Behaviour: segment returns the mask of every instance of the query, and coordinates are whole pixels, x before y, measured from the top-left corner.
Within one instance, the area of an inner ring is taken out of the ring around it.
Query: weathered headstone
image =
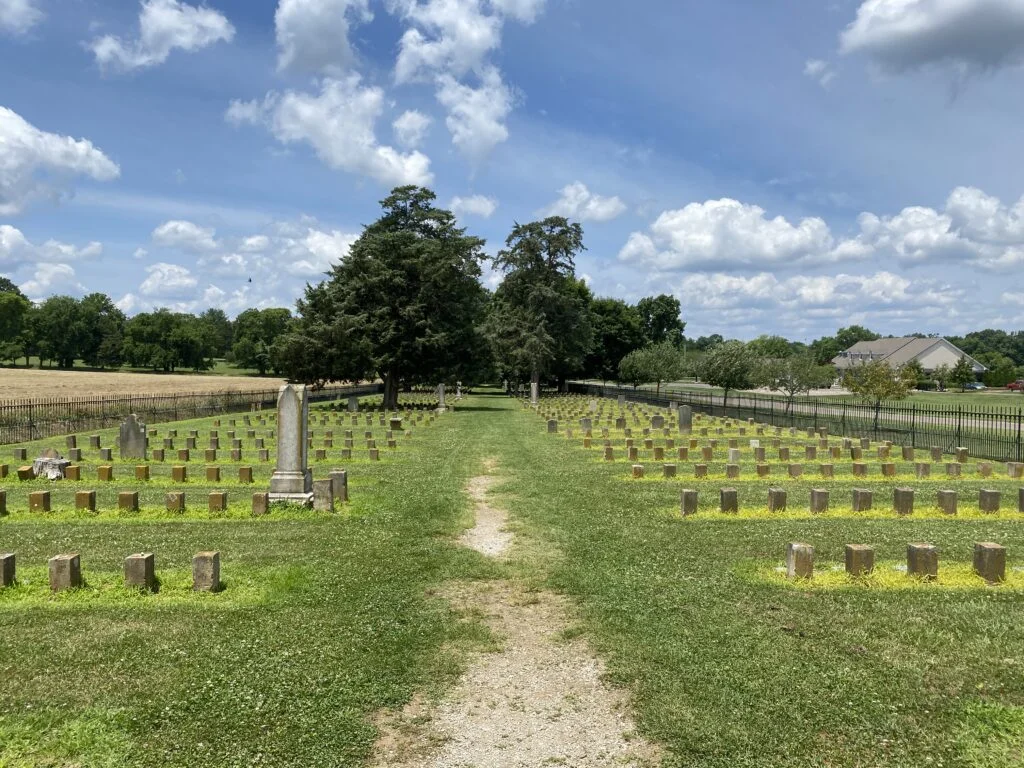
[[[979,542],[975,544],[973,564],[976,573],[990,583],[1000,583],[1005,580],[1006,550],[1003,546],[990,542]]]
[[[982,513],[995,513],[999,511],[1001,502],[1001,492],[997,490],[983,489],[979,491],[979,508]]]
[[[956,490],[950,490],[939,490],[937,493],[937,504],[939,508],[945,515],[957,515],[958,498],[958,494]]]
[[[49,569],[49,581],[51,591],[57,592],[82,586],[80,558],[78,554],[64,554],[53,557],[48,561]]]
[[[130,414],[120,426],[119,443],[120,456],[122,460],[146,458],[147,438],[147,430],[146,425],[139,422],[136,414]]]
[[[272,499],[308,504],[312,499],[312,474],[308,466],[308,424],[309,404],[307,388],[303,385],[286,384],[280,388],[277,404],[277,419],[278,423],[276,467],[270,482],[270,491]]]
[[[899,515],[903,516],[912,514],[914,509],[914,490],[911,488],[896,488],[893,492],[893,509]]]
[[[13,553],[4,553],[0,555],[0,588],[2,588],[14,586],[16,579],[16,555]]]
[[[820,514],[828,511],[830,496],[829,490],[825,489],[812,489],[810,495],[810,512],[814,514]]]
[[[155,591],[156,587],[155,562],[155,556],[151,553],[141,553],[128,556],[124,562],[125,587],[136,588],[149,591]]]
[[[855,577],[859,577],[868,575],[873,571],[874,565],[874,551],[873,547],[867,545],[849,544],[845,548],[845,568],[848,575]]]
[[[698,505],[698,491],[691,489],[685,489],[681,491],[681,500],[680,505],[681,513],[684,517],[693,515],[697,513]]]
[[[814,547],[809,544],[793,542],[786,545],[786,573],[788,579],[803,578],[813,578]]]
[[[908,545],[907,554],[907,571],[908,575],[929,580],[936,578],[938,574],[938,550],[934,545],[923,543],[913,543]]]
[[[334,505],[335,501],[334,492],[334,481],[329,478],[324,480],[314,480],[313,485],[313,503],[315,511],[330,512],[334,513]]]
[[[197,553],[193,559],[193,590],[212,592],[220,589],[220,553],[215,551]]]
[[[787,493],[785,489],[777,488],[769,488],[768,493],[768,511],[773,513],[785,511],[787,507]]]

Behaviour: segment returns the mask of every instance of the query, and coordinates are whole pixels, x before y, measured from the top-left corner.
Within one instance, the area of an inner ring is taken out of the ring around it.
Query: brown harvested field
[[[203,375],[169,375],[116,372],[93,372],[26,369],[0,369],[0,400],[58,397],[82,397],[106,395],[271,390],[284,383],[284,379]]]

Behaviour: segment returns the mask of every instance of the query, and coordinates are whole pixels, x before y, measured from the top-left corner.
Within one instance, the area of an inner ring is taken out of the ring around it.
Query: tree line
[[[70,367],[78,360],[97,368],[136,367],[157,371],[206,370],[218,359],[312,384],[381,378],[388,403],[395,403],[399,389],[446,380],[560,383],[571,377],[656,385],[691,375],[729,391],[759,386],[783,393],[792,401],[797,394],[832,384],[836,376],[830,360],[859,341],[879,339],[880,335],[855,324],[807,344],[767,334],[745,343],[716,335],[687,339],[678,299],[664,294],[632,302],[595,295],[575,271],[576,259],[585,249],[582,226],[559,216],[516,225],[494,257],[486,255],[483,240],[466,232],[451,212],[437,206],[431,190],[408,185],[394,189],[381,204],[382,212],[319,283],[307,285],[294,313],[285,308],[248,309],[232,321],[218,308],[195,315],[160,309],[127,318],[105,294],[95,293],[81,299],[56,295],[34,306],[7,278],[0,278],[0,360],[40,358],[41,364]],[[987,330],[951,340],[989,367],[991,380],[1018,378],[1024,354],[1024,334]],[[482,265],[488,259],[503,279],[493,292],[481,285]],[[899,380],[925,386],[924,373],[911,366],[898,373]],[[938,386],[957,382],[961,371],[939,370],[930,376]]]
[[[127,317],[108,296],[102,293],[92,293],[80,299],[69,296],[53,296],[33,305],[9,279],[0,276],[0,361],[29,365],[32,358],[37,358],[41,367],[72,368],[79,361],[86,366],[101,369],[117,369],[125,365],[160,372],[182,370],[205,371],[212,367],[217,359],[224,359],[242,368],[256,369],[262,374],[271,371],[279,372],[273,352],[274,344],[288,329],[294,317],[288,308],[250,309],[241,313],[232,322],[221,309],[209,309],[198,315],[176,312],[164,308]]]

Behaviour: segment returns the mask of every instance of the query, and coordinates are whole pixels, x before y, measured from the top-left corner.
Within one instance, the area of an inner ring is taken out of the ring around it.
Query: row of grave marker
[[[914,510],[915,492],[913,488],[895,488],[893,492],[893,512],[903,516],[912,514]],[[984,513],[997,513],[1001,510],[1002,494],[999,490],[981,489],[979,493],[979,510]],[[719,511],[728,514],[737,514],[739,510],[737,488],[720,488],[719,493]],[[828,489],[810,489],[809,511],[813,514],[828,512],[831,495]],[[937,507],[945,514],[956,515],[958,507],[958,492],[954,490],[938,490],[937,495]],[[852,489],[852,511],[857,512],[873,510],[874,493],[867,489]],[[680,497],[680,513],[686,518],[697,513],[699,494],[695,489],[682,489]],[[769,512],[781,512],[787,509],[788,495],[785,489],[769,488],[767,494],[767,508]],[[1018,511],[1024,513],[1024,487],[1018,490]]]
[[[854,463],[851,467],[850,476],[857,478],[869,477],[871,465],[864,463]],[[932,477],[931,464],[917,463],[914,468],[914,475],[919,481]],[[738,479],[743,471],[743,465],[731,463],[724,465],[724,476],[728,479]],[[709,477],[711,465],[704,463],[689,464],[693,467],[693,477],[700,479]],[[790,478],[797,479],[804,475],[805,465],[796,463],[786,464],[786,473]],[[945,464],[946,476],[950,478],[963,478],[963,465],[956,463]],[[829,463],[818,464],[818,472],[822,478],[834,478],[836,474],[836,465]],[[1013,465],[1007,464],[1007,474],[1009,479],[1021,479],[1024,475],[1024,465],[1018,464]],[[886,478],[895,478],[899,474],[894,463],[879,465],[879,473]],[[678,464],[667,463],[662,466],[662,475],[666,480],[678,477]],[[976,475],[981,478],[989,478],[993,476],[992,465],[988,463],[981,463],[976,466]],[[757,477],[764,478],[772,476],[772,467],[778,465],[758,464],[755,469]],[[647,474],[644,464],[632,464],[632,473],[635,478],[642,478]],[[629,461],[638,461],[640,457],[636,449],[630,449]],[[614,455],[609,456],[610,448],[605,448],[605,462],[615,462]],[[664,457],[659,457],[655,448],[654,461],[661,461]],[[688,449],[679,448],[680,456]]]
[[[328,479],[313,481],[313,505],[315,510],[333,512],[337,503],[347,503],[349,499],[347,470],[331,470]],[[51,491],[45,490],[28,493],[28,511],[42,513],[52,511]],[[77,510],[96,512],[96,490],[75,491],[75,506]],[[119,491],[118,496],[118,509],[122,511],[139,511],[139,491]],[[225,512],[228,508],[228,494],[224,491],[214,491],[207,494],[209,512]],[[185,492],[166,492],[165,500],[167,511],[179,513],[186,511]],[[266,515],[270,510],[270,493],[257,493],[252,496],[252,515]],[[0,515],[7,515],[7,492],[0,489]]]
[[[973,565],[975,572],[991,585],[1005,582],[1006,548],[994,542],[978,542],[974,544]],[[938,578],[939,551],[936,546],[926,543],[910,543],[907,548],[907,576],[928,580],[933,580]],[[801,542],[787,543],[785,554],[787,579],[811,579],[814,575],[814,546]],[[874,569],[874,548],[867,545],[849,544],[845,546],[845,570],[851,577],[860,578],[870,575]]]
[[[70,589],[82,588],[84,584],[81,566],[81,559],[78,553],[56,555],[48,560],[49,589],[55,593]],[[124,561],[124,578],[126,587],[152,592],[158,591],[158,584],[155,568],[155,555],[151,553],[141,553],[128,556]],[[221,590],[223,586],[220,575],[220,553],[216,551],[198,552],[192,559],[193,591],[212,592]],[[0,588],[14,587],[17,582],[15,553],[0,554]]]

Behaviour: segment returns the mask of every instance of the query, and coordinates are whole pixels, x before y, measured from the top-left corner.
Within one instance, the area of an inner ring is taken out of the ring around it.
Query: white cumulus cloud
[[[472,163],[479,164],[499,144],[507,140],[509,135],[505,120],[513,108],[513,98],[511,90],[505,85],[497,68],[490,67],[485,70],[480,79],[480,86],[475,88],[458,82],[450,75],[443,75],[438,80],[437,99],[448,111],[446,124],[452,136],[452,141]]]
[[[783,217],[768,218],[763,208],[728,199],[692,203],[680,209],[663,212],[646,232],[633,232],[619,253],[621,261],[637,263],[654,270],[669,272],[687,269],[754,270],[771,266],[778,269],[878,258],[892,259],[903,265],[960,263],[988,271],[1009,272],[1024,267],[1024,197],[1010,205],[974,187],[958,187],[951,192],[942,210],[924,206],[909,206],[892,215],[863,212],[858,218],[858,231],[850,237],[837,239],[823,220],[815,217],[792,223]]]
[[[466,197],[457,196],[453,198],[450,204],[450,210],[458,216],[478,216],[484,218],[489,218],[496,210],[498,206],[498,202],[493,198],[481,195],[475,195]]]
[[[832,250],[832,238],[828,226],[821,218],[807,218],[796,224],[791,223],[781,216],[769,219],[762,208],[730,199],[722,199],[690,204],[681,209],[665,211],[653,222],[649,233],[634,232],[620,253],[620,260],[637,262],[646,266],[669,271],[705,267],[755,268],[768,264],[787,264],[818,259]]]
[[[113,180],[120,175],[120,167],[89,141],[42,131],[8,108],[0,106],[0,198],[0,215],[10,216],[20,213],[33,200],[43,197],[58,198],[67,188],[67,180],[73,176],[86,176],[99,181]]]
[[[182,249],[193,252],[213,251],[219,247],[215,235],[215,230],[211,228],[205,228],[189,221],[177,220],[171,220],[160,225],[152,233],[153,242],[162,246]]]
[[[198,284],[195,276],[186,267],[163,262],[159,262],[146,267],[147,277],[139,286],[139,293],[148,297],[168,297],[181,298],[193,295]]]
[[[352,24],[370,22],[373,17],[369,7],[369,0],[280,0],[275,16],[276,37],[279,50],[277,69],[326,73],[336,75],[345,74],[355,62],[356,57],[348,37]]]
[[[157,65],[165,62],[174,49],[192,52],[221,41],[228,42],[234,39],[235,28],[222,13],[205,6],[192,6],[178,0],[143,0],[139,18],[139,36],[136,40],[125,41],[116,36],[108,35],[93,40],[89,45],[100,67],[128,71]]]
[[[91,242],[83,246],[76,246],[51,239],[37,245],[30,241],[21,230],[6,224],[0,224],[0,269],[14,269],[27,263],[77,261],[99,257],[104,250],[100,242]]]
[[[319,94],[290,91],[281,94],[271,93],[262,101],[232,102],[225,118],[237,124],[246,122],[265,124],[278,141],[284,144],[308,143],[320,158],[328,167],[370,177],[388,186],[407,184],[427,185],[432,181],[429,158],[418,151],[403,153],[378,142],[375,133],[375,126],[384,109],[384,93],[379,87],[362,87],[358,74],[341,79],[323,78]]]
[[[5,32],[15,36],[25,35],[35,26],[43,20],[44,14],[37,6],[35,0],[0,0],[0,32]]]
[[[75,270],[71,265],[63,263],[45,262],[37,265],[32,278],[21,284],[20,288],[30,300],[39,301],[49,296],[69,294],[74,295],[81,295],[85,293],[86,289],[78,280]]]
[[[578,181],[568,185],[561,190],[559,199],[545,209],[542,215],[549,216],[560,216],[581,221],[606,222],[618,217],[627,210],[627,206],[618,196],[606,197],[592,193],[584,183]]]
[[[866,0],[860,5],[855,19],[843,32],[840,39],[840,50],[842,54],[863,53],[886,72],[901,73],[936,64],[951,64],[965,70],[991,69],[1020,63],[1024,54],[1024,4],[1017,0]]]
[[[430,117],[416,110],[411,110],[405,112],[392,123],[396,142],[403,147],[410,149],[417,148],[421,144],[432,121]]]

